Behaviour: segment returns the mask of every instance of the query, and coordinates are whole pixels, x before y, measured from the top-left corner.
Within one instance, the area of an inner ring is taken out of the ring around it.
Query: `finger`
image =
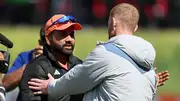
[[[169,75],[169,73],[166,69],[166,71],[163,71],[163,74]]]
[[[44,46],[38,46],[34,49],[36,50],[37,49],[41,49],[42,51],[43,47]]]
[[[50,73],[48,73],[48,76],[50,80],[54,80],[54,79]]]
[[[161,75],[159,75],[159,79],[162,79],[164,77]]]
[[[166,75],[170,76],[169,75],[169,73],[165,72],[161,74],[165,76]]]
[[[167,72],[164,74],[170,76],[169,72]]]
[[[163,75],[162,79],[163,78],[169,78],[169,76],[167,75]]]
[[[170,76],[169,72],[165,74],[168,76]]]
[[[169,80],[169,77],[164,78],[167,80]]]
[[[36,78],[32,78],[31,81],[34,82],[41,83],[45,80],[41,80]]]
[[[158,83],[158,87],[163,86],[165,84],[163,83],[159,84]]]
[[[156,65],[154,68],[155,72],[157,69]]]
[[[163,82],[167,81],[169,78],[169,77],[162,79]]]
[[[169,74],[169,73],[166,69],[166,71],[163,71],[156,74],[161,75],[167,74],[168,76]]]
[[[159,84],[163,83],[162,80],[159,80],[158,83]]]
[[[41,90],[41,87],[29,86],[30,89],[35,90]]]
[[[36,49],[35,54],[40,53],[44,52],[42,51],[44,50],[37,50]]]
[[[159,77],[163,74],[160,72],[156,74],[158,75],[157,76]]]
[[[168,72],[168,70],[165,70],[165,72]]]
[[[36,54],[42,54],[43,52],[43,50],[37,50],[33,53]]]
[[[0,60],[4,60],[4,56],[0,51]]]
[[[164,77],[168,77],[169,75],[169,73],[162,73],[157,75],[160,75],[158,76]]]
[[[163,70],[162,75],[167,75],[168,73],[164,71]]]
[[[164,78],[160,80],[159,80],[158,84],[161,84],[166,82],[169,78]]]
[[[162,75],[161,74],[162,78],[166,78],[169,77],[169,74],[166,73]]]
[[[35,95],[39,95],[43,94],[42,91],[40,91],[32,93]]]
[[[36,56],[38,54],[42,54],[43,52],[43,50],[36,50],[33,52]]]
[[[43,47],[37,47],[34,49],[43,49]]]
[[[166,82],[161,82],[157,85],[164,85],[165,83]]]
[[[42,86],[42,84],[40,83],[33,82],[29,81],[28,84],[32,86]]]
[[[160,84],[165,82],[167,80],[162,80],[158,83]]]

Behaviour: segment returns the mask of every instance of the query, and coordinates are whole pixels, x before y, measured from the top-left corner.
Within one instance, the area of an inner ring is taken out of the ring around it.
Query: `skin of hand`
[[[164,85],[167,80],[169,80],[170,76],[169,72],[166,70],[161,72],[158,72],[156,75],[158,82],[157,88],[158,87],[160,87]],[[155,67],[155,70],[157,70],[157,67]]]
[[[43,46],[39,45],[34,49],[33,56],[33,58],[37,57],[42,54],[43,54]]]
[[[29,86],[30,89],[37,90],[37,92],[34,92],[35,95],[46,94],[48,93],[48,86],[52,81],[53,83],[54,79],[51,74],[48,74],[49,79],[47,80],[43,80],[35,78],[32,78],[31,81],[28,82]]]
[[[33,78],[28,82],[29,86],[30,89],[35,90],[38,92],[34,92],[35,95],[46,94],[48,93],[48,85],[55,80],[54,79],[49,73],[48,75],[49,79],[47,80],[43,80],[35,78]],[[164,71],[157,73],[156,76],[158,80],[158,87],[163,86],[165,84],[165,80],[166,82],[169,78],[169,72],[167,71]],[[155,69],[156,71],[156,68]]]
[[[12,90],[18,86],[22,77],[23,72],[26,66],[26,65],[25,63],[22,67],[15,71],[11,73],[6,74],[3,79],[3,85],[8,93],[10,91]]]

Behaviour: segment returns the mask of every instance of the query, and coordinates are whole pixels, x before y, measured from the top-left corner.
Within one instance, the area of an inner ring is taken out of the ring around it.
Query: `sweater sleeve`
[[[82,64],[78,65],[77,65],[63,76],[61,78],[54,80],[56,81],[51,82],[48,88],[48,93],[50,97],[62,96],[67,94],[70,95],[84,93],[92,89],[99,84],[106,78],[107,72],[106,73],[108,64],[108,62],[106,57],[103,52],[104,50],[104,48],[100,47],[97,46],[86,58]]]

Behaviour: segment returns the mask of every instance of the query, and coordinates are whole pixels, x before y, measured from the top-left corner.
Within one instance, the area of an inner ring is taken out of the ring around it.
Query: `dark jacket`
[[[48,78],[47,74],[50,73],[55,79],[59,78],[67,72],[76,65],[82,63],[82,61],[76,57],[72,55],[70,56],[68,64],[68,70],[67,70],[60,66],[52,54],[47,50],[48,51],[44,51],[43,55],[41,55],[29,63],[25,69],[23,74],[22,79],[20,83],[20,92],[18,97],[18,101],[48,101],[48,95],[33,95],[33,91],[32,90],[28,88],[28,81],[32,78],[47,79],[49,79]],[[69,96],[69,95],[62,97],[54,99],[53,101],[82,101],[83,95],[84,94],[79,94],[81,95],[75,95]]]

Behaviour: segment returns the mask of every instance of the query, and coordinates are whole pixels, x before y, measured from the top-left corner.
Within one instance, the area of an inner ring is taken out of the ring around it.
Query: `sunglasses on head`
[[[70,16],[64,16],[62,17],[51,24],[47,29],[48,29],[52,26],[56,24],[65,24],[69,22],[70,21],[73,23],[77,22],[75,18],[76,17]]]

